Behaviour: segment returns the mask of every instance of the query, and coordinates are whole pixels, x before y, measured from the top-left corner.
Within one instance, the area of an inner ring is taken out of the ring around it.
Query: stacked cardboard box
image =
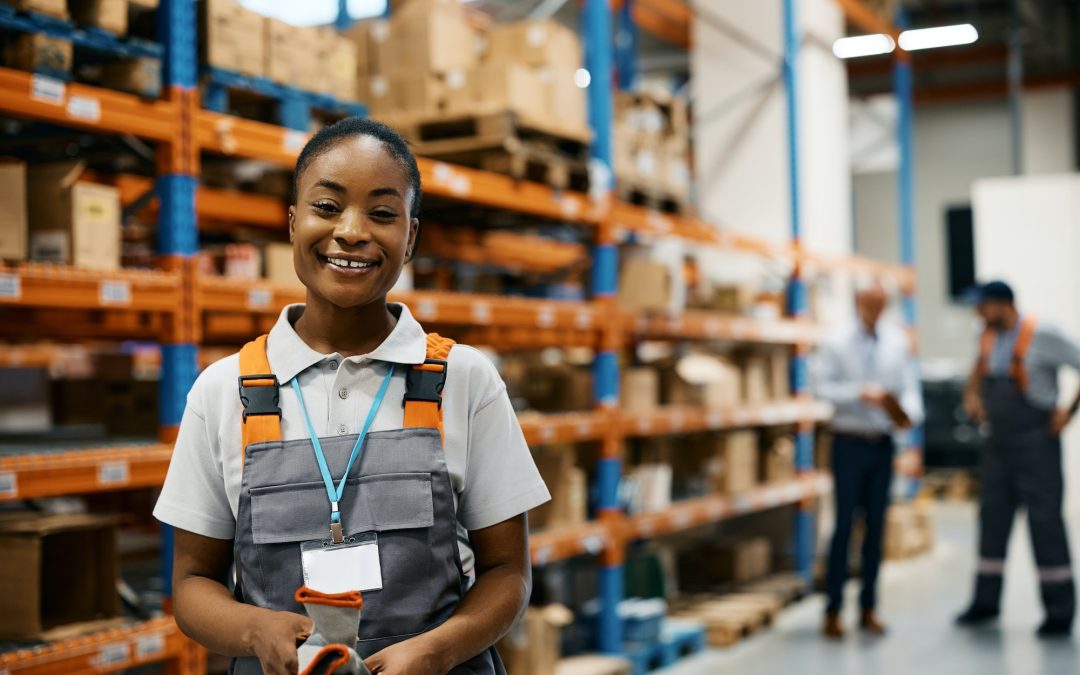
[[[789,435],[782,435],[774,438],[765,445],[761,457],[761,475],[764,482],[771,483],[788,481],[795,477],[795,442],[793,437]]]
[[[573,621],[573,614],[569,609],[561,605],[554,604],[543,607],[528,607],[524,615],[498,644],[497,649],[503,660],[508,675],[555,675],[561,651],[561,630]]]
[[[56,18],[65,19],[69,19],[67,0],[4,0],[5,4],[10,5],[21,11],[25,11],[48,15]]]
[[[614,151],[613,164],[617,181],[624,185],[656,188],[683,202],[689,198],[690,185],[689,128],[686,103],[682,98],[663,91],[634,93],[623,92],[616,95],[613,133]]]
[[[313,72],[316,91],[329,94],[338,100],[347,101],[358,101],[358,73],[359,50],[358,45],[347,37],[328,27],[318,29],[318,40],[315,44],[315,60],[313,66]],[[302,87],[308,88],[310,84]]]
[[[7,42],[4,47],[4,64],[8,67],[60,78],[67,79],[72,67],[73,57],[73,47],[70,41],[39,33],[24,33]]]
[[[73,17],[76,23],[101,29],[118,36],[126,35],[128,31],[128,0],[76,0],[68,3]]]
[[[549,489],[553,499],[529,512],[529,526],[533,530],[551,529],[582,524],[587,521],[587,494],[586,475],[583,469],[574,465],[574,448],[563,446],[549,446],[534,452],[534,458],[541,475]]]
[[[26,176],[26,166],[22,161],[0,161],[0,203],[4,204],[4,208],[0,210],[0,260],[21,261],[27,259],[28,247],[28,226]]]
[[[293,259],[293,248],[291,244],[281,243],[267,243],[263,250],[264,278],[272,282],[297,288],[303,287],[296,274]]]
[[[243,7],[235,0],[206,0],[199,4],[201,13],[202,61],[210,66],[233,71],[250,76],[260,76],[265,74],[267,52],[264,25],[267,19],[257,13]]]
[[[659,381],[660,375],[657,369],[649,367],[634,367],[622,370],[621,396],[620,397],[622,409],[627,412],[649,412],[659,407]]]
[[[305,90],[313,90],[320,84],[322,67],[318,60],[321,53],[317,46],[323,38],[320,31],[313,27],[297,27],[278,20],[266,18],[263,21],[264,41],[265,48],[263,73],[271,81]]]
[[[618,302],[623,309],[662,312],[668,309],[671,293],[672,282],[669,268],[664,264],[650,260],[645,257],[630,257],[621,263],[619,283]]]
[[[702,542],[700,546],[684,551],[678,558],[678,574],[682,590],[710,590],[727,583],[748,581],[766,576],[772,569],[772,547],[767,537]]]
[[[27,199],[29,222],[30,259],[96,269],[117,269],[120,265],[121,212],[119,192],[115,187],[78,181],[85,165],[80,161],[49,164],[30,165],[27,175]]]

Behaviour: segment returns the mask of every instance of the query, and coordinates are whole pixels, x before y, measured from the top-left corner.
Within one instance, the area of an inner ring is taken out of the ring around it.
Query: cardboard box
[[[34,12],[62,19],[69,19],[67,4],[67,0],[3,0],[5,4],[13,6],[18,10],[23,11]]]
[[[465,76],[463,95],[449,96],[447,107],[450,111],[466,113],[489,111],[511,111],[534,124],[542,125],[549,123],[547,85],[536,70],[519,64],[509,63],[487,63],[468,72]]]
[[[762,452],[761,460],[761,475],[765,483],[784,482],[794,479],[796,474],[795,467],[795,453],[796,447],[793,437],[784,435],[773,439]]]
[[[4,58],[5,66],[59,78],[67,79],[72,66],[73,56],[73,47],[70,41],[52,37],[38,33],[25,33],[19,35],[5,45]]]
[[[531,530],[552,529],[583,524],[587,519],[587,486],[585,472],[574,464],[575,453],[573,448],[565,446],[547,446],[534,451],[534,458],[538,469],[551,494],[552,499],[529,512],[529,526]]]
[[[560,68],[551,68],[546,78],[550,89],[549,94],[549,112],[557,128],[571,133],[580,134],[589,133],[587,98],[586,90],[576,85],[575,74],[579,66],[570,69]]]
[[[159,99],[162,90],[161,69],[161,62],[156,58],[141,58],[119,59],[101,64],[98,78],[100,83],[107,88],[128,92],[149,99]]]
[[[541,412],[563,412],[592,409],[594,402],[593,378],[590,370],[563,364],[550,366],[542,365],[530,365],[523,386],[522,394],[531,409]]]
[[[70,2],[69,6],[72,11],[72,18],[79,24],[98,28],[118,36],[125,36],[128,31],[128,0],[80,0],[76,2]]]
[[[660,510],[669,507],[672,499],[673,467],[668,464],[654,464],[638,465],[632,469],[628,478],[624,480],[624,488],[628,493],[629,499],[628,512],[632,514]]]
[[[741,371],[735,364],[728,359],[721,357],[714,357],[715,366],[710,378],[702,387],[702,404],[709,409],[729,409],[742,405],[744,401],[742,396],[743,380]]]
[[[573,30],[554,20],[524,20],[497,25],[489,32],[487,58],[491,62],[512,62],[540,68],[550,68],[554,71],[573,73],[582,66],[582,49],[579,37]]]
[[[356,55],[357,77],[384,75],[393,66],[392,55],[389,51],[392,28],[390,22],[384,19],[374,19],[357,22],[342,34],[356,46]]]
[[[528,607],[524,615],[498,643],[497,649],[504,662],[508,675],[554,675],[561,652],[561,632],[563,627],[569,625],[574,619],[572,612],[563,605],[549,605],[544,607]]]
[[[624,658],[608,656],[590,655],[583,655],[562,659],[558,662],[554,675],[631,675],[632,671],[630,662]]]
[[[393,38],[385,40],[386,51],[380,53],[380,67],[385,71],[392,69],[420,73],[444,74],[453,71],[468,72],[478,61],[478,54],[481,43],[480,36],[469,21],[467,11],[455,0],[416,0],[404,6],[402,10],[392,15],[390,21]]]
[[[263,23],[265,50],[264,75],[272,81],[310,91],[320,89],[323,83],[323,65],[318,61],[322,51],[318,46],[323,40],[322,32],[318,28],[294,26],[278,20],[266,18]]]
[[[44,515],[19,513],[0,517],[0,639],[40,639],[49,629],[69,624],[118,616],[119,607],[116,585],[118,566],[115,517],[94,515]]]
[[[121,212],[119,192],[115,187],[77,181],[84,168],[83,162],[64,162],[49,164],[36,164],[29,167],[27,175],[27,196],[30,238],[30,259],[93,269],[115,270],[120,267]]]
[[[765,576],[771,571],[772,564],[772,548],[769,540],[763,536],[749,539],[731,542],[718,548],[715,562],[718,567],[718,573],[723,579],[738,582],[753,580]]]
[[[668,266],[643,258],[629,258],[623,262],[620,270],[618,304],[625,309],[663,312],[667,310],[671,291],[671,280]]]
[[[621,397],[622,409],[628,412],[646,412],[654,410],[659,407],[660,374],[657,369],[649,367],[635,367],[622,370],[622,376]]]
[[[933,547],[933,531],[929,503],[917,501],[909,503],[898,503],[890,505],[886,514],[884,556],[885,560],[898,560],[910,558],[927,552]]]
[[[713,461],[717,463],[709,472],[715,479],[714,490],[728,495],[746,492],[758,484],[758,432],[749,430],[732,432],[717,436],[717,452]]]
[[[319,30],[320,37],[317,47],[317,71],[320,76],[318,91],[328,93],[337,99],[343,101],[356,101],[358,94],[357,86],[358,78],[358,44],[329,27]]]
[[[758,354],[746,356],[743,362],[743,394],[744,402],[749,405],[757,405],[769,402],[771,398],[769,362],[766,356]]]
[[[205,0],[199,3],[201,15],[202,61],[211,66],[251,76],[262,76],[265,72],[266,51],[264,17],[239,5],[235,0]]]
[[[264,276],[268,281],[297,288],[303,287],[295,272],[293,246],[287,243],[267,243],[263,250]]]
[[[791,398],[790,359],[787,349],[775,349],[769,354],[768,365],[770,385],[769,389],[771,398],[775,400]]]
[[[399,71],[388,79],[388,94],[393,112],[412,116],[422,117],[439,115],[445,110],[446,100],[446,87],[443,76],[433,73],[417,71]],[[462,83],[461,77],[455,77],[455,82]]]
[[[26,165],[20,161],[0,161],[0,204],[5,205],[0,211],[0,260],[22,261],[27,258],[28,248],[28,221],[27,208]]]

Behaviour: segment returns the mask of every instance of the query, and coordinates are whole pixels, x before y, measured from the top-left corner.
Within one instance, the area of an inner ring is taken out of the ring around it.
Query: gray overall
[[[368,532],[377,533],[383,584],[381,591],[365,591],[356,652],[364,659],[384,648],[436,627],[452,615],[467,590],[457,543],[458,529],[453,490],[439,431],[433,428],[409,428],[369,433],[363,453],[347,482],[340,508],[346,537]],[[256,443],[246,447],[234,546],[237,598],[243,602],[270,609],[304,613],[293,595],[302,584],[301,542],[329,539],[327,496],[309,439]],[[320,438],[332,476],[341,476],[358,435]],[[452,670],[453,675],[501,675],[505,672],[493,647]],[[237,675],[262,674],[261,664],[255,657],[233,659],[229,672]]]
[[[986,376],[983,385],[983,402],[992,427],[989,445],[982,455],[979,562],[974,607],[995,612],[999,610],[1008,541],[1016,509],[1026,505],[1035,557],[1039,572],[1042,599],[1048,620],[1072,620],[1075,609],[1075,593],[1068,546],[1062,514],[1063,486],[1061,442],[1049,432],[1052,411],[1033,406],[1011,376]]]

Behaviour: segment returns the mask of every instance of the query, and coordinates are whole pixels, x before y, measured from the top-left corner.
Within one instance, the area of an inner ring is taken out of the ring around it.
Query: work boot
[[[1069,637],[1072,632],[1072,618],[1060,619],[1055,619],[1047,618],[1037,630],[1037,635],[1042,638],[1060,638]]]
[[[955,621],[957,625],[969,627],[973,627],[983,625],[995,619],[999,616],[999,611],[995,609],[975,606],[973,605],[962,614],[957,617]]]
[[[822,631],[824,637],[834,640],[838,640],[844,638],[845,632],[841,623],[839,613],[835,612],[827,612],[825,618]]]
[[[862,612],[860,623],[860,628],[865,632],[874,636],[883,636],[886,632],[886,628],[878,619],[873,609],[867,609]]]

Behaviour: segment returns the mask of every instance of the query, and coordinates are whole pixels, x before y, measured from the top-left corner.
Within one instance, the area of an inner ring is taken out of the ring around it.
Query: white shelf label
[[[537,551],[535,558],[535,565],[540,566],[546,565],[550,561],[552,553],[552,548],[549,546],[544,546]]]
[[[540,432],[541,440],[545,442],[551,442],[555,437],[555,429],[549,426],[541,427]]]
[[[103,463],[99,466],[98,475],[98,481],[100,485],[112,485],[125,484],[130,481],[130,464],[126,461],[112,461]]]
[[[578,437],[583,439],[591,436],[592,432],[592,428],[591,424],[586,423],[578,424],[577,431]]]
[[[693,522],[692,514],[688,511],[677,511],[672,517],[672,521],[675,528],[680,530],[689,528]]]
[[[416,305],[416,313],[419,318],[426,319],[435,319],[438,313],[437,308],[438,307],[436,302],[429,300],[423,300]]]
[[[549,328],[555,324],[555,312],[553,308],[549,307],[542,307],[538,309],[537,316],[537,324],[543,328]]]
[[[575,324],[579,330],[583,330],[588,329],[592,323],[592,316],[590,312],[585,310],[580,310],[575,317]]]
[[[136,658],[140,660],[151,658],[164,652],[165,648],[165,639],[163,635],[159,634],[152,634],[137,638],[135,645],[135,650]]]
[[[308,139],[308,134],[300,131],[292,130],[288,130],[284,132],[282,144],[285,150],[289,152],[301,152]]]
[[[273,294],[269,289],[254,288],[249,290],[247,304],[249,309],[257,309],[267,307],[271,305]]]
[[[0,298],[7,298],[17,300],[21,298],[21,280],[18,275],[0,275]]]
[[[595,555],[602,551],[604,544],[604,540],[602,536],[598,535],[591,535],[582,539],[581,544],[584,550],[589,553]]]
[[[707,414],[707,424],[710,429],[715,429],[723,426],[723,415],[719,412],[714,411]]]
[[[130,282],[118,280],[107,280],[101,282],[99,290],[99,299],[102,304],[119,305],[126,305],[132,302]]]
[[[93,122],[98,122],[101,117],[101,109],[100,102],[96,97],[78,96],[73,96],[68,99],[67,110],[68,117]]]
[[[2,472],[0,475],[0,497],[14,497],[18,495],[17,474],[9,472]]]
[[[492,313],[490,305],[485,302],[475,302],[472,307],[472,319],[478,323],[485,324],[490,322],[492,317]]]
[[[105,668],[129,661],[130,656],[130,645],[127,643],[116,643],[103,646],[97,655],[91,660],[96,667]]]
[[[33,75],[31,80],[30,95],[33,100],[58,105],[63,105],[66,94],[66,85],[63,81],[50,77],[42,75]]]

